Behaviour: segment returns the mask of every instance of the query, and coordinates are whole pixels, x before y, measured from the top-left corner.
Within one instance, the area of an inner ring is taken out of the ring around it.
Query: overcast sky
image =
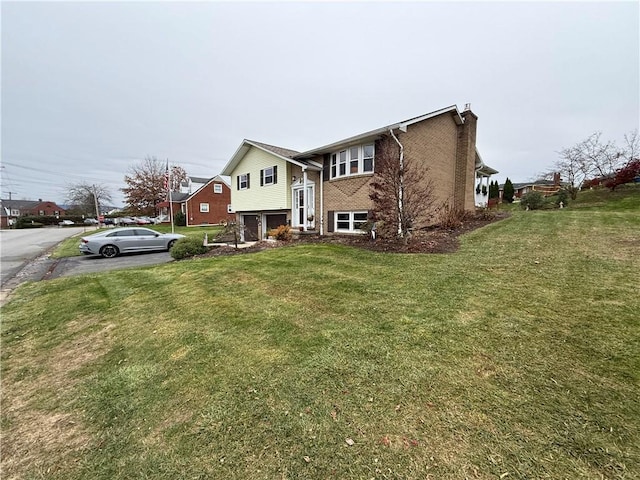
[[[2,78],[2,198],[51,200],[64,203],[67,184],[84,181],[103,184],[111,190],[116,204],[121,206],[124,177],[130,167],[150,155],[181,165],[190,175],[209,177],[218,174],[245,138],[302,151],[455,104],[462,110],[467,102],[478,116],[477,146],[486,164],[501,171],[495,178],[502,183],[507,176],[515,182],[531,180],[557,160],[557,151],[580,141],[596,131],[621,144],[624,133],[638,128],[640,113],[640,15],[638,2],[505,2],[442,3],[428,2],[326,2],[223,3],[219,2],[32,2],[1,2]]]

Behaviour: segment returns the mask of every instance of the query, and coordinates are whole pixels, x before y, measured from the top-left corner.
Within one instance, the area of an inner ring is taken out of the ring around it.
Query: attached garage
[[[245,241],[255,241],[259,240],[258,219],[258,215],[252,214],[254,215],[242,215],[242,221],[244,225],[244,231]]]
[[[274,229],[281,225],[287,225],[287,216],[285,212],[280,214],[265,214],[266,219],[266,223],[267,231]]]

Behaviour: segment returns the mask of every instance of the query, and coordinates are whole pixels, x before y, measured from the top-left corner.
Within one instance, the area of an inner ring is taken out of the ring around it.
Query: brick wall
[[[187,225],[214,224],[218,224],[222,221],[232,221],[236,215],[227,213],[227,205],[231,203],[231,193],[229,187],[223,182],[211,182],[203,187],[192,196],[187,202]],[[209,212],[200,212],[200,203],[208,203],[209,207]],[[214,184],[222,185],[222,193],[214,193]]]

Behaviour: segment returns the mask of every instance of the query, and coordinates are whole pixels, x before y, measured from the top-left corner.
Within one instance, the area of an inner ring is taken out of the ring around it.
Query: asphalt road
[[[18,274],[26,265],[47,252],[63,240],[76,234],[96,229],[93,227],[51,227],[49,228],[0,230],[0,283],[3,287]]]
[[[8,230],[0,230],[0,281],[1,291],[0,300],[4,299],[13,288],[26,281],[36,281],[80,274],[100,272],[109,270],[136,267],[166,263],[173,260],[168,252],[164,252],[123,255],[109,260],[98,256],[82,256],[57,259],[51,259],[48,254],[59,242],[71,236],[85,232],[90,233],[96,227],[69,227],[61,228],[53,227],[51,228]]]

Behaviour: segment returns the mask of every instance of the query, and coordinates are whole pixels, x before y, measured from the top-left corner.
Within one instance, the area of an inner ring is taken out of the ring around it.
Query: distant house
[[[559,173],[554,173],[553,180],[547,180],[541,179],[533,182],[521,183],[513,183],[514,191],[514,196],[517,200],[527,193],[534,191],[540,192],[545,196],[549,196],[558,192],[563,186],[560,175]],[[504,184],[499,184],[499,198],[502,200],[504,188]]]
[[[317,232],[321,235],[339,233],[362,233],[360,227],[370,216],[373,204],[369,196],[371,183],[376,169],[375,155],[378,143],[383,137],[392,133],[402,145],[405,153],[429,168],[429,179],[433,181],[435,201],[460,209],[473,210],[478,202],[474,192],[477,182],[486,181],[488,185],[490,175],[497,172],[484,164],[476,149],[476,130],[477,118],[468,105],[462,113],[455,105],[360,134],[303,152],[244,139],[221,173],[232,178],[231,204],[239,222],[244,225],[247,239],[260,239],[265,237],[269,229],[282,225],[289,225],[297,230]]]
[[[4,228],[9,227],[19,216],[65,216],[66,210],[55,203],[51,201],[43,201],[41,198],[35,201],[31,200],[20,200],[0,199],[0,225]]]
[[[180,185],[180,190],[171,193],[172,213],[183,212],[186,218],[187,226],[204,225],[215,225],[235,219],[235,215],[230,212],[230,185],[220,176],[210,178],[190,177]],[[171,213],[169,199],[157,205],[160,210],[160,217],[168,223]]]

